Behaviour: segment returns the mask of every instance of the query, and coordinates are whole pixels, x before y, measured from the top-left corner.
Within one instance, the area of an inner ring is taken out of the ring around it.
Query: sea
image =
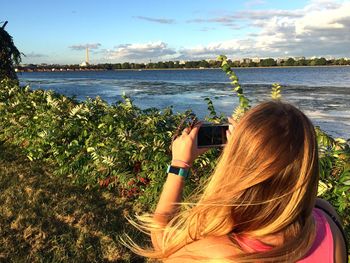
[[[99,96],[110,104],[120,101],[123,94],[130,96],[135,105],[143,109],[155,107],[161,110],[171,106],[175,112],[181,112],[190,109],[202,119],[209,113],[204,99],[208,97],[212,100],[217,112],[229,116],[238,104],[238,98],[232,90],[227,76],[221,69],[182,69],[180,70],[130,70],[108,71],[66,71],[44,72],[29,72],[17,73],[22,85],[30,85],[32,89],[48,89],[83,101],[88,97],[93,98]],[[293,104],[303,111],[312,121],[316,125],[334,137],[350,139],[350,66],[338,67],[315,67],[241,68],[233,69],[238,77],[246,95],[254,105],[270,99],[271,87],[272,83],[279,83],[282,87],[282,100]]]

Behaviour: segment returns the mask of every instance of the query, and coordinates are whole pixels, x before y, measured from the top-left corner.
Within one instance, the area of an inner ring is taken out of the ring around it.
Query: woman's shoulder
[[[346,262],[347,258],[346,257],[347,251],[346,253],[346,248],[345,241],[341,232],[341,231],[337,225],[333,220],[328,214],[325,214],[325,216],[330,226],[333,238],[334,249],[334,253],[335,263],[340,262]]]
[[[168,258],[165,262],[170,263],[177,263],[194,262],[197,260],[201,262],[216,262],[219,258],[223,263],[222,259],[227,258],[231,258],[235,256],[239,251],[232,243],[227,236],[221,236],[217,237],[209,237],[198,240],[186,245],[177,251]]]
[[[316,206],[325,219],[326,219],[331,231],[332,235],[334,251],[334,258],[336,263],[339,262],[345,262],[347,261],[346,254],[347,256],[346,245],[346,241],[344,236],[342,232],[342,228],[341,221],[337,213],[331,204],[326,201],[321,199],[317,199]]]

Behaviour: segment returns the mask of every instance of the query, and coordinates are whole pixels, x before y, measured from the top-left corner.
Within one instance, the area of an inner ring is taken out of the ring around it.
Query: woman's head
[[[214,174],[206,189],[201,201],[205,203],[214,201],[235,204],[232,208],[234,231],[238,233],[249,232],[255,235],[260,236],[279,231],[295,220],[310,215],[316,195],[318,178],[318,162],[317,145],[313,126],[308,118],[299,110],[292,105],[279,102],[267,102],[259,105],[247,112],[236,126]]]

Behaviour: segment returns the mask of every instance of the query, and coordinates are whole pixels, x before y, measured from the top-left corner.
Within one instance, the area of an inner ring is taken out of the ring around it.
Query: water
[[[123,93],[130,96],[136,105],[142,108],[156,107],[162,109],[172,105],[175,111],[183,111],[191,108],[199,117],[204,117],[208,112],[204,98],[209,97],[213,100],[217,112],[230,115],[238,102],[237,98],[231,90],[227,76],[219,69],[209,69],[207,70],[172,70],[116,71],[56,72],[44,72],[18,73],[19,78],[22,84],[28,84],[34,89],[50,89],[68,96],[74,96],[79,100],[83,100],[87,97],[94,97],[99,96],[109,103],[113,103],[121,99]],[[269,98],[272,83],[278,82],[283,86],[282,93],[283,99],[297,106],[309,116],[314,123],[332,135],[337,137],[350,138],[350,67],[296,67],[292,68],[257,68],[235,69],[245,92],[254,105]]]

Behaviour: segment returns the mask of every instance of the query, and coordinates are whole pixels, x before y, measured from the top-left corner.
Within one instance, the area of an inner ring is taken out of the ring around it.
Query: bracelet
[[[186,166],[187,168],[191,168],[191,164],[190,166],[187,162],[180,160],[174,159],[176,160],[171,160],[173,161],[180,162]]]
[[[170,173],[181,176],[181,177],[186,178],[189,176],[190,172],[190,171],[191,170],[182,168],[169,165],[168,164],[167,173]]]

